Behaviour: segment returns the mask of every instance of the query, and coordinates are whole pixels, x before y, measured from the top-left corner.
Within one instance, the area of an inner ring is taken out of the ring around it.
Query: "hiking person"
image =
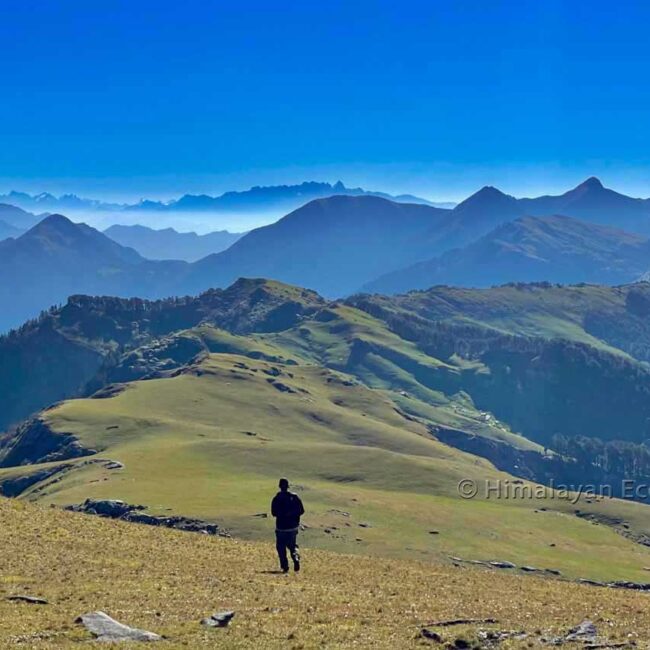
[[[289,491],[289,481],[285,478],[281,478],[278,485],[280,490],[273,499],[271,507],[272,516],[276,518],[276,547],[280,562],[281,569],[286,574],[289,570],[289,565],[287,557],[287,548],[293,561],[294,571],[298,572],[300,568],[300,557],[298,549],[297,539],[300,523],[300,518],[304,513],[304,508],[301,500],[296,494]]]

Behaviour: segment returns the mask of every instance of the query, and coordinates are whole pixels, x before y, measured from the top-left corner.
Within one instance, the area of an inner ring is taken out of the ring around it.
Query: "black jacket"
[[[279,491],[272,501],[272,514],[276,519],[276,530],[289,530],[298,529],[300,522],[300,518],[304,513],[304,508],[301,499],[295,494],[289,491],[285,492]]]

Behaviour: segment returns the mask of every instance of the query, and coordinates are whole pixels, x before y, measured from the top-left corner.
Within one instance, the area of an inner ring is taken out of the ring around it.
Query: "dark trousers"
[[[281,568],[284,570],[288,570],[289,566],[287,556],[287,548],[294,563],[298,563],[300,558],[297,541],[297,531],[276,531],[276,547],[279,558]]]

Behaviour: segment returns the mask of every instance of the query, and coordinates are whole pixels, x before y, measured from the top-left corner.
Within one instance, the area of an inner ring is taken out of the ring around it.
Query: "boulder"
[[[564,640],[567,642],[576,641],[591,642],[597,640],[597,630],[595,624],[589,620],[585,620],[578,625],[570,630]]]
[[[99,611],[81,615],[75,622],[83,625],[98,641],[105,642],[126,642],[130,641],[145,642],[161,641],[162,637],[152,632],[129,627],[116,621],[103,612]]]

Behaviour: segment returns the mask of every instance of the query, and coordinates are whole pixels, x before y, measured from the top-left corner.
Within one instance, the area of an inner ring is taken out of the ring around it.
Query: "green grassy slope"
[[[559,570],[571,577],[644,579],[644,566],[650,565],[650,551],[602,525],[595,525],[573,515],[574,505],[561,499],[531,500],[461,500],[455,486],[466,477],[481,482],[509,478],[484,461],[433,441],[424,426],[399,414],[382,392],[351,384],[347,376],[318,367],[287,365],[226,354],[213,356],[174,378],[136,382],[114,398],[74,400],[42,414],[53,430],[75,434],[84,445],[100,450],[100,457],[124,462],[124,470],[109,470],[77,460],[78,469],[26,492],[24,497],[62,506],[89,498],[118,498],[148,506],[153,514],[178,513],[217,521],[238,536],[254,539],[268,536],[269,520],[254,515],[267,512],[278,475],[289,474],[308,506],[304,544],[321,548],[391,556],[446,560],[450,554],[472,559],[498,559]],[[643,506],[624,504],[642,526],[649,527]],[[0,470],[0,478],[33,468]],[[610,505],[592,504],[598,513]]]

